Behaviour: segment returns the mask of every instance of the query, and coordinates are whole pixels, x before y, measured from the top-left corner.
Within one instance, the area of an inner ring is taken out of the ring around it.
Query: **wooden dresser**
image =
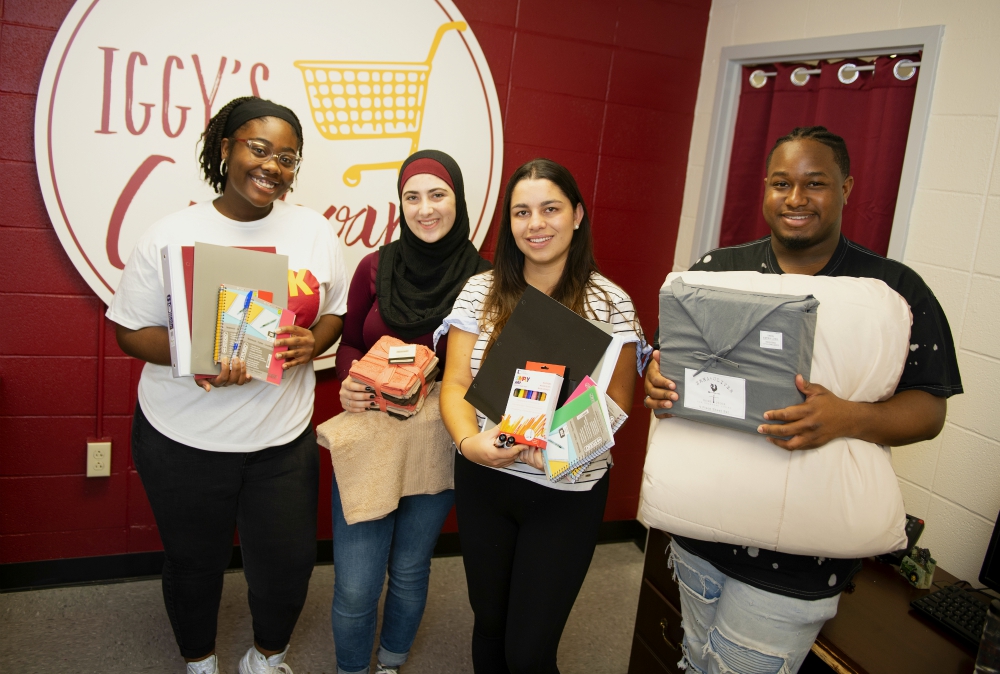
[[[667,549],[670,539],[668,533],[655,529],[650,529],[646,545],[645,560],[628,674],[655,674],[680,672],[677,666],[682,656],[681,645],[682,635],[679,589],[672,576],[672,570],[667,567],[668,556]]]

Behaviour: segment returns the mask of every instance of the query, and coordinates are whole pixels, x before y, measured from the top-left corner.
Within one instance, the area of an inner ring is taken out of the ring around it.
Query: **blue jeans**
[[[836,615],[839,596],[816,600],[803,600],[760,590],[723,574],[707,561],[673,543],[669,564],[674,568],[674,578],[679,584],[684,634],[682,649],[684,656],[678,666],[692,674],[796,674],[824,623]]]
[[[396,511],[378,520],[347,524],[343,512],[335,475],[332,486],[333,537],[335,577],[331,616],[337,662],[338,674],[368,672],[375,636],[378,603],[388,570],[388,590],[384,606],[378,660],[385,665],[396,666],[405,663],[425,609],[432,554],[443,524],[454,502],[454,490],[447,490],[437,494],[401,497]]]

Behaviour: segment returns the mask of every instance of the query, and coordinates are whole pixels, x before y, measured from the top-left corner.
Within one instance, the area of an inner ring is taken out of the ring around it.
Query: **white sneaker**
[[[388,666],[378,663],[374,674],[400,674],[400,666]]]
[[[213,654],[207,658],[194,662],[188,662],[186,668],[186,674],[219,674],[217,656]]]
[[[288,647],[282,652],[268,657],[259,652],[256,648],[252,646],[241,659],[239,665],[239,674],[293,674],[292,670],[288,665],[283,662],[288,651]]]

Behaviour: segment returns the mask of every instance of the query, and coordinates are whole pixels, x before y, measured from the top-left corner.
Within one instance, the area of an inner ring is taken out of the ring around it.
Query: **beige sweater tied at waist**
[[[453,475],[455,450],[440,415],[439,383],[435,383],[428,393],[422,409],[410,419],[400,420],[380,411],[357,413],[344,412],[319,425],[317,431],[319,444],[329,449],[347,525],[382,518],[397,508],[400,497],[421,494],[435,494],[454,487]]]

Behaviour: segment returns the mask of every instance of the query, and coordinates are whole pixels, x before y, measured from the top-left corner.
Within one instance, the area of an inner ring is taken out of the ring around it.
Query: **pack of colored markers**
[[[547,437],[556,408],[565,370],[563,366],[532,362],[528,362],[524,368],[516,370],[505,411],[499,425],[500,433],[514,438],[514,444],[522,444],[542,448],[546,446]]]

